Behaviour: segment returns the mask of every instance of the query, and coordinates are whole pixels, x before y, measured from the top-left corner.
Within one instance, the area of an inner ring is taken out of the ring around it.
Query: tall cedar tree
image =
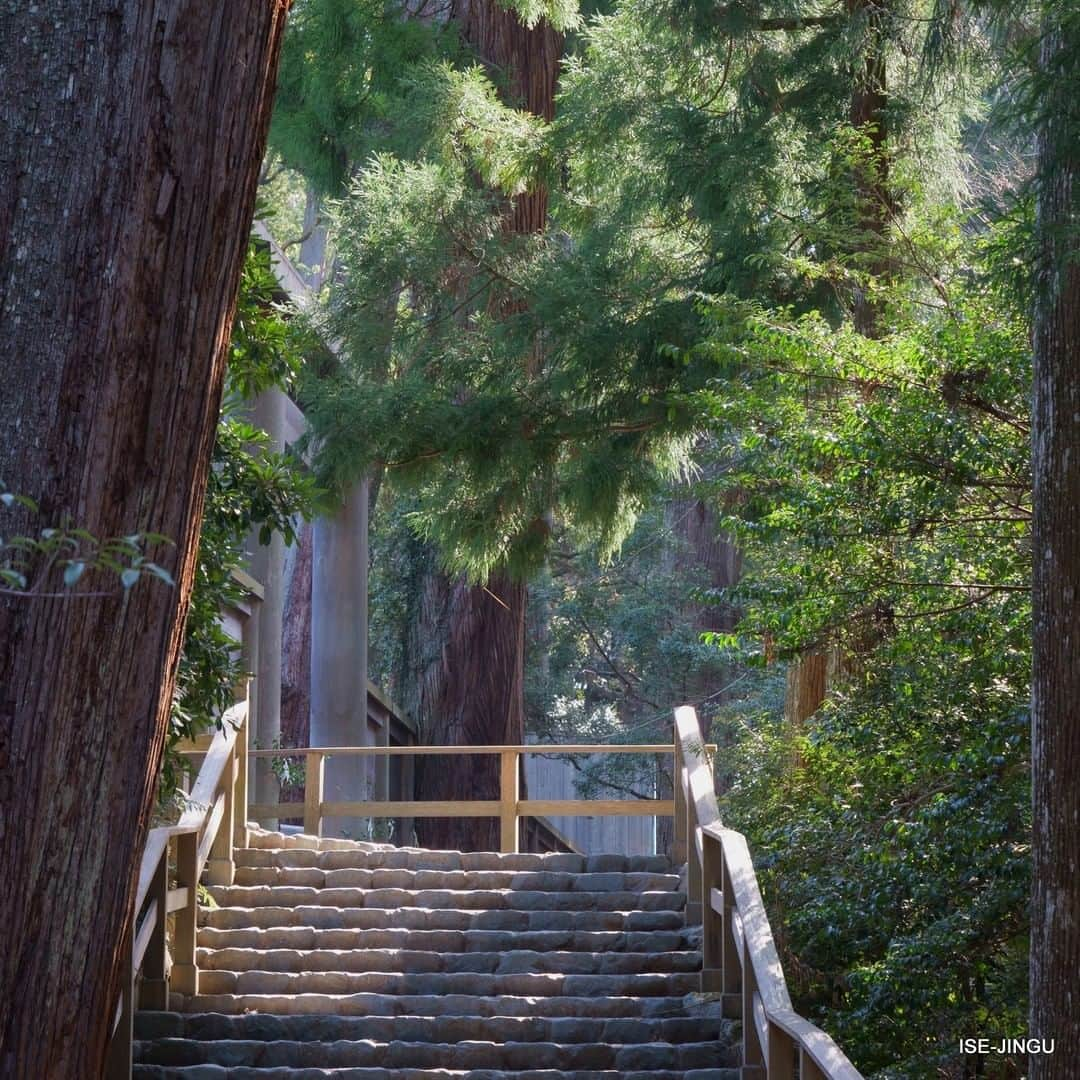
[[[1075,870],[1080,843],[1080,548],[1080,180],[1080,116],[1075,89],[1080,46],[1080,14],[1068,3],[1050,3],[1044,20],[1038,85],[1044,96],[1038,150],[1040,171],[1038,217],[1042,246],[1035,305],[1033,398],[1034,550],[1033,600],[1032,753],[1034,821],[1031,957],[1031,1034],[1057,1041],[1053,1055],[1032,1054],[1029,1075],[1035,1080],[1061,1080],[1074,1075],[1080,1055],[1080,1004],[1076,980],[1080,965],[1080,894]]]
[[[438,662],[425,679],[424,702],[429,740],[441,744],[516,744],[524,741],[524,667],[527,589],[524,581],[497,571],[479,586],[438,574],[428,587],[438,595],[444,645]],[[465,41],[497,79],[501,78],[509,102],[551,122],[564,37],[544,19],[527,26],[516,11],[492,0],[462,0],[452,9]],[[480,755],[451,770],[441,760],[418,763],[417,788],[436,800],[498,798],[498,758]],[[431,847],[470,850],[498,850],[498,822],[487,818],[419,819],[417,829],[421,842]],[[548,192],[542,184],[514,197],[506,212],[505,229],[510,234],[541,233],[547,224]],[[537,353],[521,362],[537,366]]]
[[[141,849],[147,831],[177,670],[236,292],[252,213],[286,13],[287,0],[241,0],[229,3],[95,2],[77,7],[53,1],[34,5],[6,4],[0,27],[5,89],[0,107],[0,162],[7,182],[0,208],[0,320],[5,348],[0,416],[0,473],[9,488],[36,500],[43,525],[68,519],[101,537],[154,531],[176,541],[156,556],[176,580],[175,591],[150,581],[119,595],[91,596],[95,582],[80,582],[73,594],[0,600],[0,912],[5,932],[0,964],[0,1076],[82,1078],[101,1075],[115,1008]],[[24,512],[4,524],[16,532],[35,531]]]

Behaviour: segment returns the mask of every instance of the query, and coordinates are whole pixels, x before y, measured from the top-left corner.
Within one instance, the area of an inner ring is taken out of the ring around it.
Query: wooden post
[[[222,787],[219,797],[223,798],[223,811],[216,835],[213,840],[206,866],[207,883],[217,885],[232,886],[235,875],[235,864],[233,856],[234,826],[234,801],[237,761],[234,749],[225,765],[222,777]]]
[[[519,756],[516,750],[502,750],[501,755],[501,782],[500,787],[501,809],[500,813],[501,825],[501,852],[506,853],[517,853],[519,849],[517,805],[519,800],[520,783],[519,778]]]
[[[106,1062],[105,1075],[106,1080],[131,1080],[133,1066],[134,1018],[132,952],[132,943],[130,937],[125,943],[122,963],[120,999],[119,1004],[120,1014],[111,1038]]]
[[[677,866],[687,860],[687,807],[686,793],[683,783],[683,753],[677,729],[674,734],[673,773],[674,823],[674,840],[671,853],[671,862]]]
[[[744,934],[742,958],[742,1022],[743,1044],[743,1074],[751,1077],[762,1075],[765,1068],[764,1051],[758,1033],[754,1015],[753,1001],[757,987],[748,943]]]
[[[722,1014],[725,1018],[736,1019],[742,1015],[742,968],[737,944],[734,932],[734,912],[733,887],[726,859],[721,845],[720,885],[723,895],[723,915],[721,931],[722,1003]]]
[[[320,752],[313,752],[306,755],[305,778],[304,833],[314,836],[322,836],[322,808],[325,772],[325,755]]]
[[[697,825],[692,815],[688,821],[687,892],[687,898],[685,918],[688,925],[700,925],[703,920],[703,877],[701,860],[698,853],[696,839]]]
[[[139,991],[139,1008],[154,1010],[168,1010],[168,982],[166,970],[167,954],[168,849],[165,844],[148,893],[148,901],[156,905],[155,923],[154,930],[142,962],[142,978]]]
[[[398,756],[400,764],[400,800],[405,801],[415,801],[415,759],[412,755]],[[413,817],[402,817],[397,819],[397,825],[395,842],[397,846],[404,847],[413,846],[414,821]]]
[[[250,695],[245,689],[245,697],[248,703],[241,726],[237,733],[235,748],[237,767],[234,790],[233,817],[233,842],[235,847],[246,848],[249,841],[247,825],[248,820],[249,732],[251,727],[249,718],[250,706]]]
[[[790,1035],[778,1025],[770,1022],[768,1026],[768,1040],[767,1069],[769,1080],[795,1080],[795,1050],[793,1041]]]
[[[175,913],[174,942],[174,960],[170,980],[178,992],[188,995],[198,994],[198,972],[196,960],[197,913],[198,903],[198,834],[194,832],[177,835],[177,886],[188,889],[187,903]]]
[[[826,1080],[826,1076],[824,1072],[810,1054],[800,1047],[799,1055],[800,1067],[800,1080]]]
[[[721,869],[722,851],[720,842],[706,832],[703,837],[703,897],[702,918],[703,940],[703,960],[701,976],[701,989],[703,993],[723,992],[723,916],[714,909],[712,899],[712,890],[722,890],[722,874]]]

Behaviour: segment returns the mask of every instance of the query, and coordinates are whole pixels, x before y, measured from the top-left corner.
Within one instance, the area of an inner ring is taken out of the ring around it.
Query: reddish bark
[[[1034,520],[1032,752],[1033,794],[1033,886],[1030,968],[1031,984],[1030,1036],[1056,1041],[1053,1054],[1032,1053],[1028,1064],[1031,1080],[1064,1080],[1075,1075],[1080,1057],[1080,892],[1076,870],[1080,841],[1080,474],[1080,238],[1080,149],[1076,137],[1075,57],[1080,53],[1080,23],[1061,6],[1048,5],[1040,63],[1048,92],[1039,144],[1039,227],[1043,243],[1038,276],[1035,318],[1033,429]]]
[[[440,654],[424,685],[429,698],[423,702],[423,711],[433,722],[423,730],[423,740],[448,745],[519,743],[524,742],[524,700],[523,693],[526,585],[501,577],[492,577],[483,588],[440,577],[431,581],[427,602],[429,616],[444,628],[445,639]],[[472,758],[418,758],[416,764],[416,789],[422,798],[438,800],[496,799],[499,794],[499,758],[491,754]],[[465,850],[499,850],[499,823],[492,818],[420,819],[416,821],[417,834],[423,846]]]
[[[300,531],[285,603],[282,648],[281,743],[287,746],[309,746],[310,712],[312,577],[313,530],[311,525],[305,525]]]
[[[429,580],[425,601],[429,615],[437,611],[445,641],[438,663],[426,667],[426,687],[418,714],[425,739],[442,744],[521,743],[524,737],[524,638],[527,591],[525,585],[496,574],[482,587],[449,581],[440,575]],[[465,39],[503,87],[507,101],[549,121],[554,117],[554,99],[564,38],[543,20],[531,29],[523,25],[515,12],[493,0],[464,0],[452,9]],[[445,759],[421,759],[417,764],[417,791],[426,799],[490,799],[498,797],[498,759],[493,757],[457,758],[449,769]],[[498,823],[492,819],[417,819],[417,836],[427,846],[482,850],[498,850]],[[517,235],[538,232],[546,227],[548,194],[542,186],[516,197],[508,209],[506,230]],[[521,360],[530,370],[539,366],[540,356],[536,353]],[[502,315],[516,309],[513,304],[500,308]]]
[[[5,89],[0,101],[0,319],[5,347],[0,415],[0,474],[9,487],[37,499],[41,517],[5,515],[4,536],[70,519],[101,538],[150,531],[168,535],[177,546],[153,553],[176,579],[176,589],[144,580],[123,596],[0,600],[0,859],[0,1076],[55,1078],[99,1076],[112,1023],[140,849],[148,827],[188,602],[232,313],[250,224],[287,4],[282,0],[172,3],[126,0],[73,5],[50,0],[10,9],[0,22]],[[82,583],[76,591],[118,587],[114,575]]]

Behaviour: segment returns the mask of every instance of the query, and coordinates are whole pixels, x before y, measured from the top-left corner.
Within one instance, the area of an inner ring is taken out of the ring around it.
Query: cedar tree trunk
[[[1063,1080],[1075,1076],[1080,1055],[1080,883],[1077,875],[1080,856],[1080,212],[1080,109],[1077,104],[1075,74],[1080,48],[1080,20],[1062,4],[1045,20],[1040,73],[1045,82],[1044,114],[1039,141],[1040,174],[1038,216],[1042,247],[1036,292],[1033,423],[1034,517],[1032,764],[1033,774],[1033,882],[1031,950],[1031,1037],[1056,1040],[1054,1054],[1032,1054],[1029,1065],[1031,1080]]]
[[[62,592],[56,597],[0,599],[0,1076],[82,1080],[100,1075],[113,1019],[141,849],[151,812],[187,608],[231,321],[269,116],[287,0],[117,0],[4,2],[0,22],[0,177],[0,323],[4,354],[0,377],[0,475],[9,487],[38,501],[39,515],[3,513],[4,537],[61,522],[66,517],[101,538],[151,530],[176,541],[152,553],[176,578],[175,590],[147,577],[121,596],[115,574],[82,581],[66,596],[51,573],[43,588]]]
[[[450,581],[440,574],[429,579],[425,604],[429,617],[424,624],[441,626],[443,645],[425,680],[426,698],[423,711],[430,720],[423,730],[424,741],[449,745],[520,743],[524,740],[524,703],[525,583],[494,575],[484,587],[468,585],[464,580]],[[499,794],[499,758],[493,755],[463,756],[417,758],[416,763],[416,788],[425,799],[446,800],[496,799]],[[499,851],[499,822],[492,818],[417,818],[416,829],[421,845],[444,849]]]
[[[429,673],[434,680],[427,700],[425,738],[437,744],[515,744],[524,740],[524,635],[527,592],[524,584],[496,574],[482,587],[444,579],[432,586],[445,597],[446,637],[440,661]],[[466,40],[487,67],[503,80],[509,103],[550,121],[554,114],[554,98],[564,38],[545,21],[526,28],[516,13],[494,0],[465,0],[452,10]],[[417,759],[416,790],[429,800],[498,798],[498,758],[497,757]],[[498,850],[498,823],[493,819],[417,819],[417,836],[424,846],[478,850]],[[546,224],[548,195],[542,186],[515,198],[507,209],[505,230],[520,234],[542,231]],[[533,370],[539,369],[539,351],[522,360]],[[496,314],[510,315],[517,307],[509,303]]]

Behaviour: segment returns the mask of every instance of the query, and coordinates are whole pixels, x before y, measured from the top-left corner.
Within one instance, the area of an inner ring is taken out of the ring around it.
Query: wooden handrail
[[[508,744],[504,745],[426,745],[283,747],[249,750],[250,757],[261,758],[306,756],[313,753],[326,756],[379,755],[497,755],[509,751],[521,754],[548,754],[552,755],[618,753],[673,753],[673,744],[617,744],[613,745],[595,744]],[[207,751],[193,748],[182,752],[201,755]]]
[[[167,1009],[170,983],[184,993],[197,994],[196,934],[199,879],[205,870],[211,884],[232,884],[235,867],[233,859],[234,844],[246,845],[247,701],[242,701],[226,712],[208,747],[196,751],[205,756],[178,824],[150,829],[141,859],[134,909],[135,915],[114,1024],[106,1074],[109,1080],[130,1080],[132,1068],[133,1021],[137,976],[142,973],[139,996],[144,1007]],[[167,917],[175,913],[172,973],[166,972]],[[178,887],[169,888],[170,861],[174,864]]]
[[[281,802],[254,804],[248,809],[253,820],[302,818],[306,834],[321,835],[323,817],[331,816],[383,818],[412,817],[500,817],[500,845],[502,852],[518,851],[518,823],[521,817],[572,816],[669,816],[678,813],[673,799],[571,800],[521,799],[517,780],[521,754],[552,755],[623,753],[676,754],[679,743],[666,744],[572,744],[428,745],[281,747],[249,750],[250,758],[306,758],[305,802]],[[500,755],[500,796],[498,800],[417,801],[413,800],[383,801],[326,801],[324,795],[326,760],[336,756],[387,756],[437,755]],[[192,754],[209,754],[205,748],[187,747],[182,752]]]
[[[702,992],[719,992],[725,1015],[742,1016],[744,1072],[756,1070],[769,1080],[862,1080],[862,1076],[829,1035],[794,1011],[744,835],[721,824],[710,762],[694,709],[687,706],[676,709],[676,840],[684,845],[688,866],[688,921],[701,919],[703,934]]]
[[[401,816],[499,816],[502,851],[517,851],[520,816],[544,814],[638,814],[675,816],[675,854],[688,862],[688,922],[699,918],[703,925],[702,991],[720,991],[724,1011],[743,1016],[743,1065],[770,1080],[795,1080],[797,1063],[799,1080],[863,1080],[858,1072],[827,1034],[794,1012],[744,836],[721,825],[708,755],[715,747],[704,744],[693,708],[677,709],[673,744],[460,746],[308,747],[248,751],[246,701],[229,709],[208,747],[189,750],[204,756],[186,808],[177,825],[150,830],[141,861],[130,944],[107,1076],[130,1080],[136,976],[141,972],[140,998],[146,1007],[167,1008],[170,985],[186,995],[199,992],[195,944],[199,880],[204,876],[212,884],[231,884],[234,876],[233,844],[247,845],[247,816],[284,816],[291,810],[304,818],[305,830],[318,835],[324,815]],[[323,799],[325,759],[339,755],[389,754],[498,754],[500,758],[500,799],[468,802],[334,802]],[[607,800],[521,800],[518,785],[521,754],[633,753],[674,753],[674,799]],[[307,779],[304,803],[247,807],[247,757],[306,757]],[[166,973],[166,919],[175,913],[172,973]],[[170,887],[170,867],[175,867],[176,886]]]

